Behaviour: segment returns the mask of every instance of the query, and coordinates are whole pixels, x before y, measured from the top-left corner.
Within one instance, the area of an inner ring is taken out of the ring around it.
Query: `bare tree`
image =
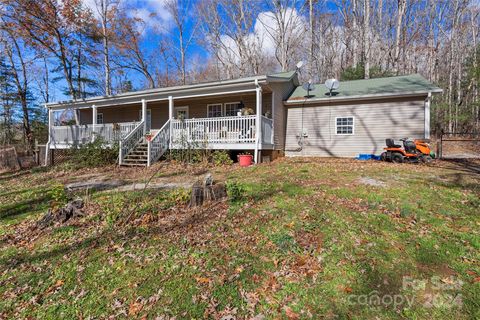
[[[364,78],[369,80],[370,76],[370,21],[370,0],[364,0],[364,12],[363,35],[363,49],[364,71]]]
[[[117,14],[120,1],[114,0],[94,0],[95,7],[94,9],[94,15],[100,23],[99,35],[102,42],[102,47],[104,70],[104,90],[106,95],[112,95],[112,88],[110,56],[110,48],[115,34],[114,29],[115,24],[114,20]]]
[[[263,66],[263,61],[264,57],[262,49],[264,39],[259,35],[251,32],[255,27],[255,23],[259,9],[259,0],[248,1],[242,0],[207,0],[199,3],[197,7],[201,20],[201,26],[204,37],[201,43],[209,49],[221,66],[223,70],[219,73],[219,77],[225,76],[230,78],[252,74],[258,74]]]
[[[407,6],[407,1],[405,0],[399,0],[397,1],[398,5],[397,16],[396,20],[395,31],[395,43],[393,53],[393,72],[398,75],[399,69],[400,44],[400,42],[402,35],[402,25]]]
[[[148,55],[145,49],[142,45],[142,31],[145,27],[145,22],[138,18],[132,18],[128,17],[124,14],[118,15],[116,21],[117,25],[114,29],[118,31],[115,47],[119,57],[114,61],[121,69],[128,70],[133,70],[142,74],[147,82],[147,88],[154,88],[156,85],[153,75],[153,66],[148,60]]]
[[[272,0],[268,2],[270,11],[263,15],[263,17],[258,19],[265,29],[270,38],[272,39],[275,46],[275,57],[279,64],[282,71],[286,71],[293,66],[299,56],[298,51],[301,46],[304,39],[304,34],[307,30],[303,18],[302,14],[304,7],[304,3],[298,0]]]
[[[173,18],[173,21],[175,26],[172,37],[177,44],[173,47],[180,57],[175,54],[173,56],[180,73],[181,84],[186,84],[186,58],[188,50],[191,45],[197,30],[200,21],[189,15],[192,8],[192,3],[188,0],[168,0],[166,3],[166,8]],[[189,25],[189,21],[191,23],[193,20],[193,25]]]
[[[28,151],[33,153],[33,138],[30,123],[28,102],[27,98],[28,90],[27,63],[24,58],[23,51],[17,39],[18,35],[14,33],[14,29],[10,28],[9,25],[2,21],[0,29],[6,36],[1,38],[4,42],[5,53],[8,58],[11,68],[11,73],[13,77],[16,88],[16,96],[20,102],[22,113],[22,122],[24,141]]]

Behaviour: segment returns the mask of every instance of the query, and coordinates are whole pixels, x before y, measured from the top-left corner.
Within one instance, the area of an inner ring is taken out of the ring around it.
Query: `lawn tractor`
[[[403,149],[401,145],[396,145],[393,139],[386,139],[386,143],[387,147],[383,149],[386,151],[381,154],[381,161],[390,161],[396,163],[410,162],[415,163],[421,162],[426,163],[431,161],[434,159],[435,155],[431,148],[429,144],[423,141],[409,138],[404,138],[399,140],[403,142]]]

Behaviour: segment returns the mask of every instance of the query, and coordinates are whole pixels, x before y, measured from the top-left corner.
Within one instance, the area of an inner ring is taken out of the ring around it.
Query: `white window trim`
[[[189,119],[190,118],[189,113],[189,106],[175,106],[174,109],[174,115],[176,120],[178,116],[177,113],[177,111],[180,111],[185,110],[186,112],[186,119]]]
[[[104,124],[104,118],[103,113],[97,113],[97,117],[96,122],[98,124]],[[102,120],[101,121],[100,123],[98,120],[100,116]]]
[[[221,117],[225,116],[224,115],[224,107],[223,103],[210,103],[212,104],[207,104],[207,118],[216,118],[214,117],[210,117],[209,114],[209,108],[212,106],[220,106],[221,108]]]
[[[350,136],[355,134],[355,117],[353,116],[337,116],[339,117],[335,117],[335,135],[342,136]],[[352,133],[338,133],[337,127],[338,127],[337,123],[337,119],[341,119],[342,118],[352,118]]]

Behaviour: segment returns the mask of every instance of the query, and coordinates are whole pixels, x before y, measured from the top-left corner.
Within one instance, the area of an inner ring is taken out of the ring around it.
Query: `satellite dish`
[[[336,90],[339,88],[340,84],[340,82],[336,79],[328,79],[327,81],[326,79],[325,85],[326,87],[329,91]]]
[[[340,85],[340,82],[336,79],[329,79],[325,81],[325,86],[329,91],[329,95],[332,96],[332,91],[338,89]]]
[[[307,90],[307,93],[306,98],[311,97],[310,92],[311,91],[315,89],[315,85],[311,82],[313,81],[311,79],[310,81],[302,85],[302,87],[306,92]]]
[[[297,70],[302,68],[304,65],[304,61],[299,61],[296,65]]]

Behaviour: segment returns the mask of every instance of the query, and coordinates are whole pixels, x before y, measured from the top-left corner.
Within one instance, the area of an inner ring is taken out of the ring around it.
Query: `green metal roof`
[[[292,78],[296,73],[296,71],[288,71],[286,72],[282,72],[268,75],[267,77],[270,78],[274,78],[288,80],[292,79]]]
[[[366,80],[359,80],[340,82],[340,86],[338,90],[334,90],[331,97],[327,89],[324,84],[316,84],[315,89],[311,91],[307,101],[312,101],[333,99],[337,100],[346,99],[365,98],[379,96],[406,95],[419,93],[439,93],[443,90],[432,84],[427,80],[417,73],[412,75],[391,77],[385,78],[378,78]],[[294,103],[297,101],[305,101],[308,92],[301,87],[303,86],[298,86],[293,92],[287,100],[288,103]]]

